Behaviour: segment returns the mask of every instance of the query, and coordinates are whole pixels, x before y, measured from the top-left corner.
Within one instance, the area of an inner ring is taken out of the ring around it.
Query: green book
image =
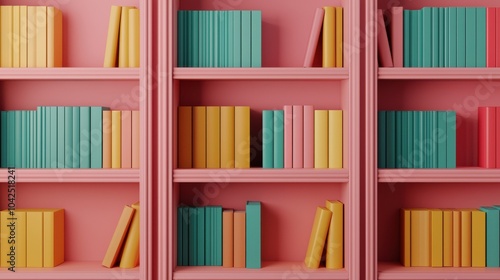
[[[229,67],[229,55],[230,57],[229,50],[229,33],[230,35],[229,29],[231,28],[230,25],[230,11],[223,11],[223,14],[226,22],[224,36],[224,47],[225,51],[224,56],[224,67]]]
[[[242,59],[241,63],[241,67],[251,67],[252,63],[251,58],[251,11],[241,11],[241,59]]]
[[[37,128],[38,126],[37,133],[37,168],[44,168],[45,166],[45,134],[46,130],[45,123],[45,115],[44,108],[40,106],[38,107],[37,108]]]
[[[212,13],[212,11],[204,11],[205,17],[204,16],[205,28],[204,42],[205,48],[205,67],[211,67],[210,63],[210,59],[214,56],[211,53],[210,39],[212,36],[211,32],[210,17]]]
[[[251,11],[251,67],[261,67],[262,62],[261,61],[262,46],[261,42],[262,38],[262,15],[261,11]]]
[[[424,26],[423,19],[424,19],[423,14],[424,16],[423,10],[418,10],[418,24],[417,28],[418,32],[417,37],[418,35],[418,67],[423,67],[423,38],[424,34],[423,30]]]
[[[72,168],[73,166],[73,108],[69,106],[65,107],[64,106],[65,121],[65,125],[64,136],[65,134],[64,143],[64,152],[65,160],[64,158],[65,168]]]
[[[13,143],[12,138],[13,133],[7,133],[8,131],[12,132],[14,127],[12,123],[13,116],[12,111],[5,111],[7,121],[6,124],[6,133],[1,136],[5,135],[6,139],[6,164],[5,168],[12,167],[13,165],[13,160],[12,162],[14,148],[12,147]]]
[[[220,11],[219,14],[218,18],[218,22],[219,28],[218,27],[219,33],[219,46],[218,50],[219,54],[219,67],[226,67],[225,64],[225,57],[226,53],[225,48],[225,30],[226,26],[225,15],[225,11]]]
[[[1,168],[5,168],[8,166],[7,161],[7,139],[8,135],[7,120],[7,111],[0,111],[0,125],[1,135],[0,142],[1,140],[0,146],[1,152],[0,150],[1,160],[0,158],[1,164]]]
[[[466,8],[464,7],[457,7],[457,36],[457,67],[466,67]]]
[[[183,263],[185,266],[189,265],[189,207],[183,207],[182,211],[183,215],[183,223],[182,221],[183,228],[182,233],[183,231],[183,239],[182,237],[183,244],[182,249],[183,247],[183,255],[182,253],[183,259]]]
[[[274,168],[274,110],[263,110],[262,115],[263,124],[262,137],[262,149],[263,153],[262,158],[263,164],[263,168]]]
[[[447,132],[446,121],[447,115],[446,111],[438,111],[437,114],[437,137],[436,137],[438,145],[437,150],[438,160],[437,164],[437,168],[446,168],[447,164],[446,163],[447,159],[446,152],[447,149],[446,144],[446,130]]]
[[[26,168],[33,168],[32,162],[33,150],[32,143],[33,143],[32,139],[33,135],[33,115],[31,110],[27,110],[27,134],[28,132],[27,141],[27,163]]]
[[[197,245],[197,227],[198,223],[196,217],[196,213],[197,211],[195,207],[189,207],[189,243],[189,266],[196,266],[197,264],[197,254],[198,250]]]
[[[465,44],[466,56],[465,60],[466,62],[466,67],[476,67],[476,50],[477,39],[476,34],[477,30],[476,25],[477,27],[476,18],[476,8],[472,7],[465,8],[466,12],[466,17],[465,21],[466,23],[465,36],[466,46]]]
[[[423,159],[421,153],[421,129],[421,120],[423,113],[422,111],[414,111],[413,114],[413,126],[414,130],[413,137],[414,141],[413,142],[413,167],[416,168],[422,168],[423,164]]]
[[[395,168],[396,166],[396,115],[395,111],[386,111],[386,130],[387,134],[386,135],[387,143],[386,148],[387,152],[386,161],[386,168]]]
[[[73,108],[73,164],[73,168],[80,168],[80,107],[76,106],[74,107]]]
[[[438,7],[439,15],[439,39],[438,37],[439,43],[439,48],[438,46],[439,53],[438,58],[439,56],[439,64],[438,62],[439,67],[444,67],[444,43],[445,33],[444,29],[445,15],[445,8],[441,7],[439,9]]]
[[[15,123],[13,132],[15,133],[14,144],[15,150],[14,163],[14,167],[18,168],[22,168],[22,164],[21,160],[22,154],[22,143],[21,139],[22,135],[22,111],[16,110],[15,113]]]
[[[444,67],[450,67],[449,58],[449,44],[450,46],[449,35],[450,28],[449,24],[450,8],[446,7],[442,9],[444,9],[444,17],[443,28],[444,40],[443,38],[444,44],[443,52],[444,60]]]
[[[233,14],[234,34],[233,35],[233,59],[234,67],[242,67],[241,39],[241,23],[242,17],[241,19],[242,12],[237,10],[233,12]]]
[[[476,20],[477,18],[476,25],[476,67],[486,67],[486,7],[476,7]]]
[[[208,67],[214,67],[216,66],[215,59],[216,57],[214,53],[215,51],[215,44],[214,39],[216,35],[215,32],[216,27],[214,25],[214,17],[215,11],[208,11],[208,29],[209,27],[208,34],[208,47],[209,51],[208,56]]]
[[[422,49],[422,67],[435,67],[436,65],[438,50],[437,51],[438,45],[438,27],[437,8],[425,7],[421,9],[422,17],[422,39],[421,43]]]
[[[402,156],[402,111],[396,111],[395,114],[396,127],[395,132],[396,142],[395,163],[395,167],[397,168],[401,168],[402,166],[401,160]]]
[[[57,131],[58,145],[57,150],[58,148],[57,155],[57,167],[60,168],[65,168],[65,155],[66,157],[65,148],[65,134],[66,136],[65,127],[65,107],[60,106],[58,107],[57,108]]]
[[[183,246],[182,248],[183,242],[183,224],[182,226],[183,221],[183,217],[182,208],[184,207],[178,207],[177,210],[177,266],[184,266],[183,259]]]
[[[284,168],[284,110],[275,110],[274,113],[274,131],[273,129],[274,135],[273,139],[274,141],[274,168]]]
[[[226,15],[227,17],[228,30],[227,31],[227,67],[234,67],[234,34],[235,30],[234,23],[234,11],[227,11]]]
[[[204,266],[205,264],[205,235],[204,237],[205,229],[205,208],[203,207],[196,207],[196,211],[197,231],[197,241],[196,239],[197,245],[196,244],[197,250],[197,265],[200,266]]]
[[[215,224],[215,251],[215,266],[222,266],[222,207],[220,206],[215,206],[213,211],[214,213],[216,223]]]
[[[28,167],[27,166],[27,141],[28,137],[27,128],[27,119],[28,119],[27,115],[27,111],[23,110],[21,110],[21,121],[20,125],[21,133],[21,138],[18,139],[21,143],[20,159],[20,163],[19,167],[24,168]]]
[[[408,117],[407,121],[408,133],[407,143],[408,151],[407,156],[408,168],[413,168],[414,166],[413,156],[414,154],[414,111],[408,111]]]
[[[457,48],[458,44],[457,39],[457,29],[458,25],[457,18],[457,8],[455,7],[450,7],[449,10],[449,63],[449,67],[457,67],[457,55],[458,51]]]
[[[50,115],[50,148],[50,168],[56,168],[58,167],[57,163],[58,157],[58,139],[57,135],[58,129],[58,111],[56,106],[51,106],[49,107]]]
[[[386,168],[386,133],[387,135],[386,128],[386,111],[378,111],[378,168]]]
[[[428,139],[429,135],[429,116],[428,118],[429,112],[427,111],[423,111],[423,116],[422,125],[423,129],[422,136],[420,143],[420,147],[421,153],[423,157],[423,164],[422,168],[428,168],[429,159],[431,150],[427,150],[427,143],[431,143]]]
[[[500,230],[500,207],[496,206],[492,207],[480,207],[480,210],[486,213],[486,267],[500,267]]]
[[[437,111],[431,111],[430,114],[430,123],[431,121],[430,129],[431,133],[430,137],[432,148],[431,157],[430,168],[438,168],[438,136],[437,138],[438,128]]]
[[[408,168],[408,137],[408,118],[409,112],[407,111],[402,111],[401,114],[401,145],[401,153],[399,157],[400,167],[403,168]]]
[[[257,201],[248,201],[246,205],[246,268],[261,268],[261,203]]]
[[[90,109],[90,168],[102,168],[102,163],[103,153],[102,149],[103,147],[103,143],[102,141],[103,137],[102,133],[103,129],[102,125],[103,121],[103,112],[105,108],[96,106],[92,106]],[[110,110],[107,107],[106,110]]]
[[[404,34],[403,41],[403,50],[404,54],[403,59],[403,66],[406,67],[410,67],[411,65],[410,60],[411,54],[410,45],[410,34],[411,30],[410,25],[411,19],[411,15],[410,11],[405,9],[404,11],[403,9],[403,29],[404,31],[403,36]]]
[[[185,67],[185,63],[184,56],[185,48],[184,39],[186,31],[185,30],[185,21],[184,23],[185,11],[183,10],[178,10],[177,17],[177,23],[178,21],[177,28],[177,63],[178,67]]]
[[[200,66],[199,59],[199,25],[199,11],[191,11],[192,31],[191,37],[192,41],[192,52],[191,54],[193,58],[192,60],[193,64],[192,66],[194,67],[198,67]]]
[[[447,111],[447,138],[446,136],[447,141],[446,146],[447,144],[447,168],[456,168],[456,112],[454,111]]]
[[[186,50],[185,48],[186,56],[186,61],[187,67],[193,67],[194,63],[193,58],[193,50],[194,46],[193,41],[193,37],[194,27],[192,17],[193,19],[193,11],[186,11],[186,17],[185,21],[186,21],[185,27],[186,31]]]
[[[90,168],[90,128],[91,130],[90,123],[90,107],[86,106],[82,106],[80,109],[80,168]]]
[[[418,36],[418,23],[419,25],[418,18],[418,10],[410,10],[410,42],[410,63],[411,67],[418,67],[418,48],[419,50],[418,43],[419,45]]]
[[[209,266],[213,265],[212,248],[213,244],[212,241],[212,235],[213,221],[212,222],[213,218],[212,219],[213,214],[212,207],[207,205],[206,209],[205,236],[205,265]]]
[[[213,67],[221,67],[220,62],[220,50],[221,52],[220,43],[220,30],[221,32],[220,23],[220,17],[221,11],[213,11],[213,32],[214,36],[213,41],[213,47],[214,63]]]

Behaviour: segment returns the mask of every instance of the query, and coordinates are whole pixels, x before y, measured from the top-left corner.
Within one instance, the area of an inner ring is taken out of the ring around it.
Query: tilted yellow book
[[[117,65],[118,42],[119,34],[120,22],[121,12],[122,6],[111,6],[110,17],[108,27],[108,31],[107,36],[105,53],[104,60],[104,67],[116,67]]]
[[[305,259],[304,263],[307,268],[318,268],[321,260],[324,247],[332,215],[331,211],[324,207],[317,207],[313,224],[309,241]]]
[[[131,8],[129,11],[129,67],[140,67],[140,11],[136,8]]]
[[[339,201],[334,201],[326,200],[326,208],[332,212],[331,222],[330,223],[326,246],[326,268],[331,269],[338,269],[343,268],[343,247],[343,235],[344,227],[343,225],[344,219],[343,203]]]
[[[43,212],[43,267],[54,267],[64,262],[65,259],[64,254],[64,250],[65,246],[64,241],[65,237],[64,226],[64,209],[44,209]]]
[[[343,167],[343,110],[329,110],[328,115],[328,168],[332,168],[339,169]]]
[[[43,6],[36,6],[36,67],[40,67],[42,68],[47,67],[47,7]]]
[[[206,168],[206,107],[202,106],[194,106],[193,109],[193,168]]]
[[[315,110],[314,113],[314,168],[328,168],[328,155],[329,157],[328,148],[328,110]]]
[[[130,7],[123,6],[121,9],[120,25],[119,32],[119,37],[118,58],[118,67],[129,67],[129,13]]]
[[[62,67],[62,57],[63,51],[62,47],[63,35],[63,23],[62,12],[58,9],[54,7],[47,7],[47,67]]]
[[[111,114],[112,121],[111,128],[111,140],[112,144],[111,149],[111,167],[114,168],[121,168],[121,111],[112,111]]]
[[[139,265],[139,251],[140,245],[139,247],[140,235],[140,211],[139,202],[134,203],[130,206],[136,210],[132,219],[128,233],[123,246],[123,250],[119,266],[122,268],[131,268],[135,267]]]
[[[221,168],[235,168],[235,106],[222,106],[221,109],[221,145],[220,157],[221,163]]]
[[[207,116],[206,119],[206,127],[207,125],[206,134],[207,135],[206,142],[207,164],[206,168],[220,168],[220,120],[220,107],[216,106],[208,106],[206,109]]]

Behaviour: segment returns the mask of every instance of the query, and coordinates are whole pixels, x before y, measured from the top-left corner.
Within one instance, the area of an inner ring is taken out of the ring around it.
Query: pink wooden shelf
[[[320,67],[308,68],[301,67],[293,68],[284,67],[268,68],[187,68],[175,67],[174,70],[174,79],[181,80],[344,80],[349,78],[349,71],[345,68],[322,68]]]
[[[303,182],[326,182],[343,183],[349,181],[349,172],[345,169],[273,169],[252,168],[248,169],[178,169],[174,170],[174,182],[216,182],[220,181],[227,182],[282,182],[286,183]]]
[[[413,279],[417,280],[429,279],[438,280],[461,279],[465,280],[494,279],[500,279],[500,268],[437,268],[415,267],[404,267],[397,263],[378,263],[378,279],[383,280],[383,279],[392,280],[409,280]]]
[[[64,67],[62,68],[0,68],[0,80],[139,80],[140,76],[139,68],[78,68]]]
[[[220,279],[237,280],[264,279],[268,280],[273,279],[344,279],[349,279],[348,273],[346,269],[336,270],[329,270],[322,268],[315,270],[308,269],[301,262],[265,262],[262,269],[230,268],[217,267],[213,266],[209,267],[205,266],[193,267],[178,267],[175,269],[173,279],[183,280]]]
[[[419,79],[432,80],[445,80],[449,79],[454,80],[467,79],[471,80],[492,79],[500,79],[500,68],[378,68],[378,79],[390,79],[395,80],[399,79],[404,80],[415,80]]]
[[[0,279],[10,280],[19,279],[40,279],[55,280],[60,279],[95,280],[114,279],[118,280],[123,279],[131,280],[140,279],[140,268],[126,269],[115,268],[111,269],[103,267],[100,262],[74,262],[68,261],[54,268],[16,268],[16,272],[12,272],[3,267],[0,273]]]
[[[460,167],[462,168],[450,169],[378,169],[378,182],[384,182],[441,182],[500,182],[500,170],[496,169],[488,169],[476,167]]]
[[[138,183],[140,180],[140,173],[139,169],[22,169],[18,168],[15,173],[16,177],[16,182],[26,182],[49,183],[129,183]],[[0,170],[0,174],[4,174],[4,176],[0,177],[2,182],[6,182],[8,171],[4,168]]]

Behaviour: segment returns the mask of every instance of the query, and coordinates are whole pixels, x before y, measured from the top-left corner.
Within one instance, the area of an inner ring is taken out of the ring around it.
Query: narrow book
[[[303,144],[303,155],[304,163],[303,168],[314,168],[314,109],[312,105],[305,105],[303,108],[303,112],[304,116],[303,121],[303,129],[304,133]]]
[[[453,267],[453,211],[448,209],[444,209],[443,212],[443,267]]]
[[[390,21],[391,29],[391,40],[392,54],[394,67],[403,67],[403,7],[392,7],[390,11],[391,13],[391,23]]]
[[[140,166],[140,134],[141,136],[140,129],[140,111],[134,110],[132,112],[132,168],[139,168]]]
[[[479,209],[486,214],[486,242],[487,246],[486,255],[486,267],[500,267],[500,213],[500,209],[493,207],[486,207],[486,206]]]
[[[293,137],[292,141],[293,149],[293,168],[303,168],[303,153],[304,145],[303,147],[304,133],[304,115],[303,117],[304,111],[304,107],[300,105],[293,105],[293,126],[292,131]]]
[[[207,106],[206,109],[206,168],[220,168],[220,148],[221,150],[220,141],[220,121],[221,123],[220,114],[220,107],[216,106]]]
[[[461,267],[471,267],[472,247],[472,235],[471,237],[472,229],[472,214],[470,209],[462,209],[461,212]]]
[[[129,67],[129,11],[132,7],[123,6],[121,9],[119,34],[118,61],[118,67]]]
[[[336,201],[326,200],[326,208],[332,212],[330,226],[329,225],[328,235],[326,243],[326,268],[331,269],[339,269],[343,268],[343,258],[344,254],[343,235],[344,230],[343,227],[344,216],[343,203],[337,200]]]
[[[273,139],[273,168],[284,168],[284,110],[274,110],[273,119],[273,134],[274,132]]]
[[[401,232],[400,230],[401,235],[400,240],[400,260],[402,265],[406,267],[410,267],[411,265],[410,259],[411,257],[411,219],[411,210],[407,209],[401,209],[400,212]]]
[[[122,6],[111,6],[107,37],[105,52],[104,61],[104,67],[116,67],[117,65],[118,42],[120,26],[121,14]]]
[[[64,241],[65,237],[65,213],[64,209],[57,208],[59,209],[44,209],[43,212],[43,267],[54,267],[64,262],[65,258],[65,245]]]
[[[328,144],[328,129],[329,131],[328,122],[328,110],[315,110],[314,125],[315,123],[314,134],[315,132],[314,139],[314,168],[328,168],[329,163],[328,160],[329,155]]]
[[[246,205],[246,255],[245,259],[246,263],[246,268],[261,268],[261,218],[261,203],[258,201],[248,201]]]
[[[221,119],[220,130],[221,134],[220,145],[220,160],[221,168],[235,168],[235,106],[221,106]]]
[[[63,42],[63,18],[62,13],[59,9],[54,7],[48,6],[47,9],[47,67],[63,67],[63,50],[62,46]]]
[[[223,252],[222,254],[223,258],[222,267],[234,267],[234,210],[230,209],[226,209],[228,210],[223,210],[223,245],[222,243],[223,248]]]
[[[102,167],[105,168],[111,168],[112,166],[112,115],[111,111],[107,110],[102,112],[102,117],[103,121],[102,126],[102,133],[103,137],[102,144]]]
[[[91,125],[90,106],[81,106],[80,109],[80,168],[90,168],[90,161],[91,155],[90,157],[91,150],[90,141]]]
[[[322,256],[322,254],[326,240],[331,220],[332,212],[324,207],[317,207],[312,227],[308,245],[305,260],[304,262],[306,267],[312,269],[318,269]]]
[[[125,205],[123,210],[119,219],[118,222],[102,262],[102,265],[109,268],[115,266],[116,262],[124,241],[134,215],[135,209],[127,205]]]
[[[335,66],[339,68],[343,67],[343,27],[344,29],[343,20],[343,7],[335,7],[335,13],[336,11],[335,20]]]
[[[140,67],[140,14],[139,9],[135,8],[131,8],[128,15],[129,17],[129,67]]]
[[[194,106],[193,109],[193,133],[192,137],[193,141],[193,168],[206,168],[206,136],[207,138],[206,129],[206,107],[200,106]]]
[[[485,168],[495,168],[496,166],[496,111],[496,107],[478,107],[478,166]]]
[[[431,215],[431,267],[443,267],[443,211],[438,209],[430,209]]]
[[[262,115],[262,168],[273,168],[274,166],[274,110],[263,110]]]
[[[47,6],[37,6],[36,9],[36,67],[47,67]]]
[[[245,261],[246,253],[245,251],[246,247],[245,243],[246,237],[246,215],[245,211],[235,211],[234,214],[234,261],[233,263],[235,268],[245,268]]]
[[[319,39],[322,27],[324,15],[324,8],[317,8],[316,9],[311,29],[311,31],[307,47],[304,64],[303,67],[312,67],[313,65],[314,58],[318,44]]]
[[[27,252],[28,252],[26,260],[26,266],[33,268],[39,268],[43,267],[43,211],[28,211],[26,215],[26,233],[27,231],[26,240]]]
[[[461,265],[461,248],[462,241],[461,234],[462,229],[461,222],[461,211],[459,210],[453,210],[452,214],[453,238],[453,244],[452,253],[453,251],[452,266],[455,267],[460,267]]]
[[[289,105],[285,105],[284,108],[284,168],[293,168],[293,106]]]
[[[112,123],[111,130],[112,146],[111,148],[112,168],[121,168],[121,115],[121,111],[117,111],[115,110],[113,111],[112,112]]]
[[[235,168],[250,168],[250,107],[246,106],[236,106],[235,109]]]
[[[1,42],[1,46],[0,65],[3,69],[4,67],[8,68],[12,67],[13,63],[13,58],[12,60],[13,53],[12,46],[13,38],[13,25],[12,20],[13,6],[9,6],[5,5],[6,6],[0,6],[0,34],[2,34]]]
[[[178,106],[178,125],[177,129],[178,133],[178,151],[177,155],[178,159],[178,163],[177,164],[178,168],[192,168],[192,139],[192,106]]]
[[[322,60],[322,67],[336,67],[335,50],[335,15],[336,17],[335,7],[327,6],[323,7],[324,11],[323,30],[322,42],[323,44],[322,49],[323,53]]]
[[[431,229],[430,226],[431,218],[430,211],[426,209],[416,209],[411,211],[411,234],[410,232],[411,240],[411,267],[429,267],[431,264],[431,239],[429,234],[420,234],[423,233],[429,233]]]
[[[139,262],[139,254],[140,220],[140,209],[139,202],[134,203],[130,206],[135,210],[129,228],[124,244],[119,266],[121,268],[132,268],[138,266]]]
[[[343,167],[343,125],[342,110],[329,110],[328,113],[328,168],[334,168],[339,169]]]
[[[378,54],[379,62],[379,66],[384,67],[393,67],[393,63],[388,39],[387,32],[382,10],[378,8],[377,15],[377,20],[378,24],[377,26],[378,30],[377,41]]]
[[[471,211],[472,215],[472,221],[471,226],[472,230],[471,235],[472,242],[471,243],[471,267],[485,267],[486,265],[486,213],[477,209],[474,209]]]
[[[90,109],[90,168],[102,168],[103,150],[103,115],[104,108],[99,106],[91,106]]]

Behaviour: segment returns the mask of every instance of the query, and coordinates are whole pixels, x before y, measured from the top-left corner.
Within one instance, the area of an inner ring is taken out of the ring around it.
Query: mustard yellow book
[[[36,6],[28,6],[27,9],[27,67],[31,68],[36,67],[37,63],[36,57],[37,49],[36,41],[37,27],[36,23],[37,19],[36,15],[37,11]]]
[[[26,6],[20,6],[20,25],[19,38],[20,60],[20,67],[25,69],[28,65],[28,11],[28,7]]]
[[[129,11],[129,67],[140,67],[140,14],[138,8],[131,8]]]
[[[0,6],[0,26],[1,42],[1,46],[0,67],[13,67],[13,23],[12,25],[13,19],[13,6]]]
[[[26,267],[27,257],[27,245],[26,241],[27,235],[26,226],[27,228],[27,222],[26,211],[21,209],[15,210],[15,215],[17,219],[16,222],[16,267],[22,268]]]
[[[221,139],[220,152],[221,168],[235,168],[235,106],[221,106]]]
[[[178,168],[192,168],[192,148],[193,150],[192,141],[192,111],[193,111],[191,106],[178,106],[178,144],[177,142],[178,149]]]
[[[103,168],[111,168],[112,166],[112,115],[111,111],[107,110],[103,110],[103,123],[102,127],[103,131],[103,141],[102,139],[103,145]]]
[[[10,216],[8,210],[0,211],[0,267],[9,267],[11,266],[9,262],[10,258],[10,255],[15,255],[15,251],[10,251],[9,239],[11,228],[9,225],[12,220],[9,220]],[[15,225],[12,227],[15,228]]]
[[[135,212],[131,222],[129,230],[126,237],[125,242],[123,246],[123,250],[120,261],[120,268],[131,268],[135,267],[139,265],[139,254],[140,228],[140,211],[139,202],[134,203],[130,206],[135,210]]]
[[[400,213],[401,221],[401,246],[400,244],[401,253],[400,251],[401,264],[406,267],[411,267],[410,257],[411,251],[410,252],[411,240],[410,236],[411,224],[411,210],[407,209],[401,209]]]
[[[58,9],[54,7],[47,7],[47,67],[62,67],[62,57],[63,51],[62,47],[63,37],[63,19],[62,12]]]
[[[43,256],[44,258],[43,249],[43,224],[44,216],[42,210],[30,210],[26,212],[26,233],[27,231],[26,240],[27,255],[26,262],[26,266],[33,268],[39,268],[43,267]]]
[[[328,129],[329,127],[328,122],[329,118],[328,114],[328,110],[315,110],[314,113],[314,168],[328,168],[328,158],[329,154],[328,145]]]
[[[412,267],[429,267],[431,264],[431,215],[429,210],[425,209],[411,209],[411,234],[410,232],[411,239],[411,254],[410,258]]]
[[[124,241],[134,215],[135,209],[127,205],[125,205],[118,222],[104,257],[103,260],[102,265],[109,268],[115,266],[119,254],[122,249]]]
[[[194,106],[193,109],[193,168],[206,168],[206,140],[207,136],[206,131],[206,107],[202,106]]]
[[[343,202],[337,201],[326,200],[326,208],[332,212],[331,222],[330,222],[326,246],[326,268],[331,269],[339,269],[343,268],[343,247],[343,230],[344,232],[343,223],[344,219]]]
[[[336,55],[335,46],[335,40],[336,36],[335,32],[336,18],[336,14],[335,7],[323,7],[324,11],[323,32],[322,40],[323,44],[322,48],[323,52],[322,65],[324,67],[336,67],[336,62],[335,53]]]
[[[472,241],[472,267],[486,267],[486,213],[475,209],[471,211],[472,227],[471,237]]]
[[[119,32],[119,36],[118,57],[118,67],[129,67],[129,13],[130,7],[123,6],[121,9],[120,25]]]
[[[42,68],[47,67],[47,6],[36,6],[36,67],[40,67]]]
[[[461,223],[461,211],[459,210],[453,210],[453,222],[452,220],[453,232],[453,267],[460,267],[461,265],[461,232],[462,228]]]
[[[336,67],[343,67],[343,7],[335,7],[335,13],[336,11],[335,20],[336,21],[335,28],[335,53]]]
[[[328,113],[328,168],[332,168],[339,169],[343,167],[343,110],[329,110]]]
[[[317,207],[309,241],[305,259],[305,266],[311,269],[318,268],[321,260],[324,247],[331,219],[332,213],[331,211],[324,207]]]
[[[109,23],[108,26],[108,32],[107,36],[105,53],[104,62],[104,67],[116,67],[117,65],[118,42],[120,25],[122,8],[121,6],[111,6]]]
[[[443,210],[443,266],[445,267],[449,267],[453,266],[453,212],[450,210]]]
[[[471,237],[472,227],[471,209],[462,209],[461,212],[461,267],[471,267],[471,258],[472,254],[471,249],[472,249],[471,245],[472,241]]]
[[[43,209],[43,267],[54,267],[64,262],[65,235],[64,226],[65,225],[64,214],[65,214],[64,209]]]
[[[111,140],[112,144],[111,151],[111,162],[112,168],[121,168],[121,111],[118,111],[114,110],[116,111],[111,111],[112,116],[111,135]]]
[[[207,168],[220,168],[220,120],[220,107],[216,106],[208,106],[206,109],[207,116],[206,119],[207,130],[206,131],[207,136],[206,140]]]
[[[13,43],[12,50],[13,54],[12,67],[17,68],[21,67],[20,66],[20,6],[13,6],[12,9],[12,15],[13,35],[12,33],[13,40],[12,45]]]
[[[435,209],[430,210],[431,214],[431,267],[443,267],[443,214],[442,210]]]
[[[235,109],[235,168],[250,168],[250,106],[236,106]]]

